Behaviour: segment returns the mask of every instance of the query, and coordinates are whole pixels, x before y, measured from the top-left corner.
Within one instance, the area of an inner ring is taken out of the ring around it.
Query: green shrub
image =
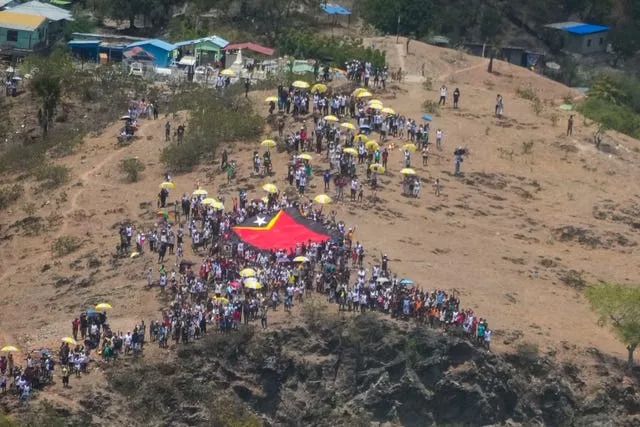
[[[438,109],[439,107],[437,102],[431,100],[427,100],[423,102],[422,107],[423,112],[427,113],[428,114],[436,114],[438,113]]]
[[[540,99],[536,97],[532,102],[531,107],[534,112],[537,115],[535,116],[539,116],[541,112],[542,112],[544,108],[543,104],[540,100]]]
[[[550,121],[551,121],[553,127],[557,126],[557,124],[559,120],[559,115],[555,112],[553,112],[550,117]]]
[[[358,59],[371,62],[376,67],[383,67],[386,63],[385,53],[379,50],[368,47],[363,47],[362,40],[343,38],[336,38],[320,35],[310,30],[296,30],[294,29],[280,34],[276,42],[277,51],[284,55],[290,55],[302,59],[317,59],[323,62],[336,65],[340,68],[344,68],[346,62],[354,59]]]
[[[22,195],[24,191],[23,185],[15,184],[11,186],[6,186],[0,187],[0,209],[4,210],[17,201]]]
[[[254,111],[253,106],[249,101],[232,93],[214,94],[207,90],[197,89],[178,97],[174,102],[176,110],[187,110],[191,113],[186,129],[185,138],[182,144],[172,144],[164,148],[161,154],[161,160],[172,172],[188,172],[200,163],[214,160],[217,150],[221,143],[228,142],[256,140],[262,133],[265,122],[263,118]]]
[[[76,251],[80,248],[82,243],[79,238],[72,236],[64,236],[56,239],[52,244],[51,250],[54,256],[59,257],[63,257]]]
[[[519,87],[516,89],[516,93],[519,97],[524,99],[526,100],[533,101],[538,98],[533,88],[529,86],[530,87]]]
[[[126,158],[121,161],[119,167],[121,172],[124,174],[128,182],[138,182],[140,175],[146,168],[144,164],[135,158]]]
[[[50,190],[58,188],[68,182],[70,177],[70,171],[66,166],[49,164],[45,164],[33,170],[32,173],[35,179],[42,182],[40,188],[44,190]]]
[[[600,124],[606,129],[612,129],[636,138],[640,138],[640,114],[636,114],[631,108],[625,105],[617,105],[601,98],[589,96],[587,100],[580,104],[578,110],[586,117]]]

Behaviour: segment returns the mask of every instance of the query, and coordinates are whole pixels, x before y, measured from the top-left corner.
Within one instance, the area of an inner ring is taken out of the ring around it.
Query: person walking
[[[261,324],[262,329],[267,329],[267,317],[268,307],[265,305],[263,305],[260,310],[260,314]]]
[[[573,127],[574,121],[574,115],[570,115],[567,126],[567,136],[572,136]]]
[[[171,125],[169,121],[167,121],[165,125],[165,142],[169,142],[171,138]]]
[[[459,104],[460,92],[459,88],[457,88],[454,90],[453,97],[453,107],[454,109],[458,109],[459,108]]]

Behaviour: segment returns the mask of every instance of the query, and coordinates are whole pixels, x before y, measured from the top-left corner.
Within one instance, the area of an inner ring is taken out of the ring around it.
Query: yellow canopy
[[[273,193],[272,194],[279,192],[278,191],[277,187],[273,184],[267,183],[262,186],[263,190],[264,190],[269,193]]]
[[[332,201],[330,197],[328,195],[324,194],[322,194],[315,196],[314,199],[315,202],[321,204],[330,204]]]
[[[294,81],[292,84],[293,87],[303,89],[307,89],[310,87],[309,83],[308,83],[304,81]]]

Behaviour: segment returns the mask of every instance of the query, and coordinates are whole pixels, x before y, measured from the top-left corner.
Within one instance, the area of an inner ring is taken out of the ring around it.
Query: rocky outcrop
[[[603,376],[604,388],[594,396],[585,396],[579,367],[572,365],[557,366],[546,358],[526,353],[503,357],[486,352],[463,338],[443,334],[425,327],[394,323],[374,315],[363,315],[345,320],[317,318],[299,327],[263,333],[249,329],[233,334],[216,335],[179,350],[175,368],[165,363],[161,367],[133,365],[111,375],[111,383],[116,391],[127,393],[123,386],[137,391],[129,396],[133,418],[148,424],[212,425],[212,418],[230,409],[215,404],[219,396],[231,396],[267,426],[349,426],[382,423],[410,426],[448,425],[465,426],[506,425],[583,426],[626,426],[639,425],[640,398],[635,381],[623,382],[617,374]],[[146,414],[150,396],[162,398],[163,405],[151,405],[154,410]],[[146,403],[138,401],[137,396],[145,396]]]

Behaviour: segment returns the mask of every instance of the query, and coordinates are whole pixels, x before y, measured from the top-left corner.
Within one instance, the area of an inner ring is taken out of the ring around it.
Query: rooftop
[[[0,27],[9,29],[18,30],[32,31],[38,28],[46,19],[44,16],[40,16],[18,13],[7,11],[2,11],[0,14]]]
[[[224,49],[226,51],[233,50],[244,49],[258,53],[267,56],[273,56],[275,52],[274,49],[266,47],[254,43],[248,42],[243,43],[239,43],[231,44],[227,45]]]
[[[176,49],[176,45],[171,44],[159,39],[148,39],[133,43],[127,46],[127,50],[128,49],[135,47],[145,46],[150,45],[169,52]]]
[[[71,12],[62,8],[46,3],[42,3],[36,0],[23,3],[9,9],[12,12],[24,14],[42,16],[49,20],[54,22],[62,20],[71,21],[73,20]]]
[[[567,21],[569,22],[562,22],[549,24],[544,27],[565,31],[572,34],[581,35],[591,34],[608,31],[611,28],[604,26],[581,23],[582,22]]]
[[[213,35],[215,36],[211,36],[198,39],[183,41],[175,43],[176,48],[186,46],[199,44],[205,42],[210,42],[222,48],[226,47],[230,43],[220,37]]]
[[[325,4],[320,6],[322,10],[326,13],[330,15],[351,15],[350,11],[338,5],[334,4],[330,4]]]

